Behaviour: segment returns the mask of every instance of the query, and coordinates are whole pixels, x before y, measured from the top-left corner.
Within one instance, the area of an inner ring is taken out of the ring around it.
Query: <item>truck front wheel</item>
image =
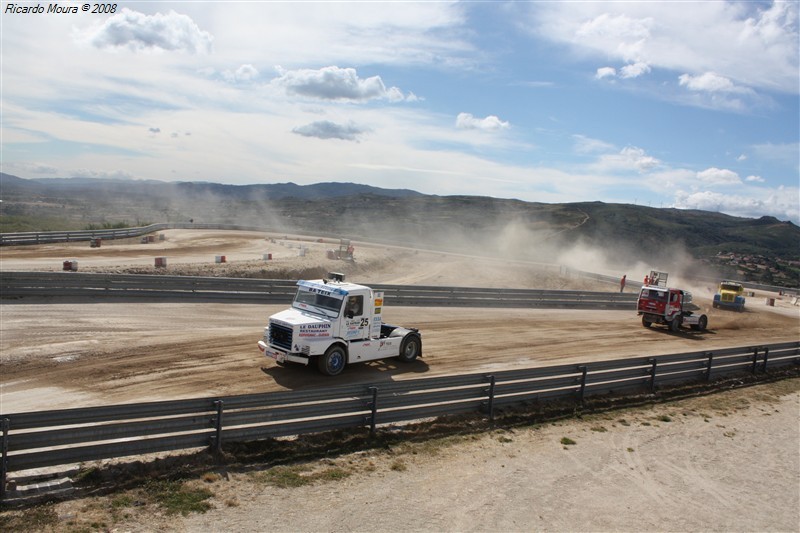
[[[346,353],[344,349],[341,345],[333,345],[325,353],[317,358],[318,369],[322,373],[329,376],[334,376],[340,374],[344,369],[346,362]]]
[[[646,318],[648,317],[643,316],[642,319],[642,325],[647,328],[650,328],[652,324],[652,322],[651,321]]]
[[[678,332],[680,329],[681,321],[680,317],[676,316],[669,324],[669,329],[673,332]]]
[[[417,358],[421,351],[421,339],[415,335],[407,335],[401,344],[400,353],[398,357],[402,362],[412,362]]]
[[[706,316],[707,315],[701,315],[698,322],[698,330],[701,331],[705,331],[707,327],[708,320]]]

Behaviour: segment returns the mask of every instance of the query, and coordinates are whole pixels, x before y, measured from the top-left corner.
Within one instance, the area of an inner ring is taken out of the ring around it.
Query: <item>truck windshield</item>
[[[293,307],[309,311],[329,317],[338,317],[342,304],[342,299],[337,298],[301,289],[298,289],[293,303]]]
[[[742,289],[741,286],[737,285],[725,284],[720,285],[720,290],[727,291],[738,292]]]
[[[643,289],[641,293],[641,298],[645,299],[649,299],[659,301],[667,301],[668,297],[666,292],[650,289]]]

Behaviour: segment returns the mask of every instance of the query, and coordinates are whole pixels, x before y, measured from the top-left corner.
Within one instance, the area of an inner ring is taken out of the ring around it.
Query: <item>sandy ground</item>
[[[432,455],[414,454],[406,458],[407,469],[392,469],[382,461],[376,471],[356,474],[336,486],[320,485],[288,490],[234,484],[217,486],[222,501],[214,512],[185,519],[154,518],[122,529],[158,529],[271,531],[406,531],[641,530],[798,531],[800,448],[798,394],[786,390],[743,410],[727,410],[722,419],[698,415],[700,408],[663,406],[656,409],[689,411],[670,424],[619,424],[612,419],[520,430],[503,439],[491,434]],[[778,296],[775,308],[764,305],[763,295],[750,299],[745,313],[711,309],[710,288],[694,286],[695,300],[709,317],[709,331],[672,334],[660,328],[643,329],[634,311],[501,310],[422,308],[386,308],[386,322],[421,328],[424,358],[408,366],[391,360],[351,366],[336,378],[323,377],[313,368],[298,366],[276,367],[255,348],[269,316],[283,306],[224,303],[112,302],[65,303],[45,298],[4,300],[0,304],[0,412],[13,412],[140,401],[301,389],[348,383],[396,380],[427,376],[714,349],[751,344],[797,340],[800,335],[800,309]],[[266,278],[317,268],[344,271],[352,281],[368,283],[616,290],[605,284],[561,277],[557,266],[461,256],[356,243],[355,265],[324,258],[332,242],[305,241],[302,253],[295,239],[248,232],[197,232],[165,231],[166,240],[149,244],[104,242],[100,249],[90,249],[87,243],[0,249],[0,267],[4,270],[60,270],[63,259],[78,259],[81,271],[153,273],[153,256],[168,256],[168,273],[230,276],[256,272]],[[571,435],[579,444],[564,449],[557,440]],[[215,265],[215,255],[225,255],[228,263]],[[273,253],[272,261],[263,261],[263,253]],[[646,421],[651,414],[630,414]],[[594,423],[611,431],[591,430]]]
[[[385,322],[420,328],[423,336],[423,358],[409,365],[390,360],[352,366],[335,379],[320,375],[315,368],[293,365],[278,367],[255,348],[269,316],[285,306],[221,303],[133,302],[129,301],[65,303],[45,298],[4,300],[0,306],[0,347],[3,370],[0,395],[3,413],[68,407],[308,388],[330,385],[535,366],[724,348],[747,344],[797,340],[800,335],[800,308],[750,306],[745,313],[711,309],[709,296],[694,298],[709,317],[709,331],[672,334],[661,328],[643,329],[634,311],[597,311],[502,309],[385,308]],[[350,270],[348,280],[383,283],[609,290],[609,285],[561,277],[557,267],[358,245],[355,265],[324,258],[328,243],[304,242],[305,252],[299,256],[299,242],[255,233],[174,231],[166,232],[167,241],[150,244],[105,244],[99,249],[90,249],[86,243],[2,249],[2,268],[19,270],[59,264],[67,252],[99,253],[79,258],[80,271],[125,271],[152,268],[149,246],[165,246],[170,250],[169,274],[188,271],[206,275],[264,271],[264,276],[311,268]],[[267,244],[275,249],[272,261],[254,260],[249,256],[261,252]],[[214,264],[216,254],[228,257],[226,264]]]
[[[421,531],[493,531],[722,531],[796,531],[800,530],[799,446],[800,393],[785,384],[657,406],[635,411],[619,411],[561,423],[491,432],[440,447],[428,445],[340,458],[331,464],[356,473],[343,481],[286,489],[257,484],[246,474],[236,474],[214,484],[216,510],[207,514],[165,522],[167,528],[188,531]],[[563,436],[574,440],[576,445],[561,445]]]

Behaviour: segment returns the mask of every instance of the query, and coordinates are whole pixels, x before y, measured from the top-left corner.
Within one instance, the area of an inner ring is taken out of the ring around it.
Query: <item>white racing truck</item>
[[[258,342],[259,350],[266,356],[273,359],[279,364],[294,362],[306,365],[315,360],[322,374],[333,376],[340,374],[347,364],[395,357],[404,362],[411,362],[421,355],[421,335],[417,329],[393,326],[382,323],[383,293],[362,285],[345,282],[343,274],[329,273],[330,279],[310,280],[300,280],[291,308],[271,316],[262,341]]]

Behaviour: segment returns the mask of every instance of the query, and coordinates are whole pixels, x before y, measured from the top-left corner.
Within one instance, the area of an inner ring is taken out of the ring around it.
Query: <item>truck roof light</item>
[[[345,274],[336,272],[329,272],[328,274],[328,278],[333,281],[342,282],[346,281],[345,280]]]

